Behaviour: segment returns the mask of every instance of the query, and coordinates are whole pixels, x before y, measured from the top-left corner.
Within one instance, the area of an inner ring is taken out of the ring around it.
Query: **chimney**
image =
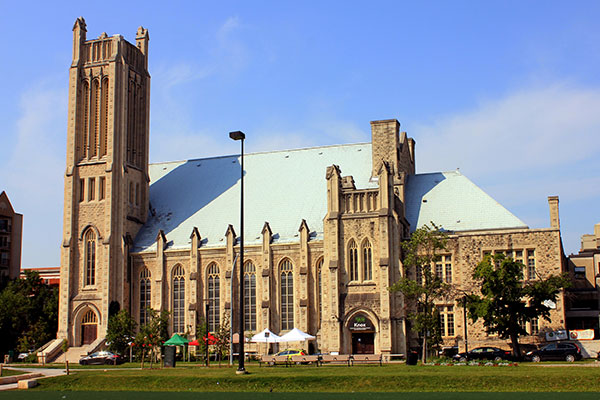
[[[550,212],[550,222],[551,228],[560,229],[559,210],[559,197],[557,196],[549,196],[548,199],[549,208]]]

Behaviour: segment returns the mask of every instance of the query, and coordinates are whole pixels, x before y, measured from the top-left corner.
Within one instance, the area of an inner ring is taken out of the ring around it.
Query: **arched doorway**
[[[376,331],[374,325],[366,314],[362,313],[358,313],[349,320],[348,328],[351,334],[352,354],[374,354],[375,350],[375,335]]]
[[[93,343],[97,337],[97,317],[94,311],[90,309],[84,315],[81,322],[81,346]]]

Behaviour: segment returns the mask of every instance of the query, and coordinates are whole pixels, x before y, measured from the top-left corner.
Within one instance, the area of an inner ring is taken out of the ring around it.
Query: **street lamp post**
[[[244,283],[243,276],[244,254],[244,144],[245,134],[240,131],[229,132],[229,137],[234,140],[239,140],[241,143],[241,158],[240,162],[241,168],[241,188],[240,211],[240,250],[239,287],[239,334],[238,338],[239,344],[239,362],[236,374],[245,374],[246,372],[244,365],[245,358],[244,349]]]

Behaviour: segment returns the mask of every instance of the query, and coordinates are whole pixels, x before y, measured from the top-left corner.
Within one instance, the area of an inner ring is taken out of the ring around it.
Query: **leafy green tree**
[[[148,309],[147,323],[141,326],[139,331],[135,338],[135,344],[142,360],[142,369],[146,354],[149,355],[151,364],[156,361],[159,354],[160,354],[162,345],[168,338],[168,326],[170,313],[165,310],[159,312],[152,309]]]
[[[204,317],[200,316],[197,323],[196,327],[196,331],[195,335],[198,341],[199,345],[197,346],[195,355],[197,359],[203,363],[206,363],[206,352],[208,344],[204,339],[207,335],[206,324],[206,320]]]
[[[439,314],[435,302],[449,297],[453,287],[435,275],[432,267],[440,258],[439,253],[446,248],[447,234],[442,231],[432,222],[431,226],[425,225],[414,232],[409,240],[402,243],[404,254],[403,263],[405,275],[388,289],[393,292],[398,291],[402,293],[410,304],[413,311],[408,314],[413,330],[420,333],[423,338],[423,362],[427,360],[427,349],[439,346],[442,341],[439,322]]]
[[[475,269],[472,275],[477,282],[480,289],[481,295],[474,294],[469,296],[467,305],[470,319],[474,322],[481,318],[487,332],[491,334],[497,334],[502,338],[510,338],[514,357],[520,358],[521,354],[518,339],[519,335],[526,335],[527,333],[518,322],[541,317],[550,322],[550,309],[546,305],[548,301],[556,302],[558,295],[562,289],[568,287],[569,281],[567,277],[562,275],[551,275],[544,279],[539,279],[524,281],[523,276],[524,265],[500,254],[485,256]]]
[[[214,344],[214,348],[217,355],[219,361],[227,357],[228,357],[230,348],[230,328],[229,313],[224,313],[221,323],[215,333],[216,343]]]
[[[25,270],[25,278],[10,281],[0,293],[0,354],[15,348],[19,351],[27,351],[31,349],[37,349],[55,337],[58,326],[58,290],[44,283],[37,271]]]
[[[135,334],[137,325],[136,323],[127,310],[122,310],[109,317],[106,339],[109,344],[108,346],[110,350],[121,355],[125,354]]]

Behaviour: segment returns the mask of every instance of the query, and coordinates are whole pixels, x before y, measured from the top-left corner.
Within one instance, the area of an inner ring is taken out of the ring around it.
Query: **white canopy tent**
[[[251,342],[260,343],[266,343],[265,350],[265,354],[269,354],[269,345],[272,343],[278,343],[281,341],[281,337],[271,332],[268,328],[254,335],[250,340]]]
[[[297,328],[294,328],[285,334],[280,337],[279,341],[282,342],[303,341],[316,339],[316,337],[302,331]]]
[[[281,337],[271,332],[268,328],[254,335],[250,340],[251,342],[270,343],[277,343],[281,341]]]

